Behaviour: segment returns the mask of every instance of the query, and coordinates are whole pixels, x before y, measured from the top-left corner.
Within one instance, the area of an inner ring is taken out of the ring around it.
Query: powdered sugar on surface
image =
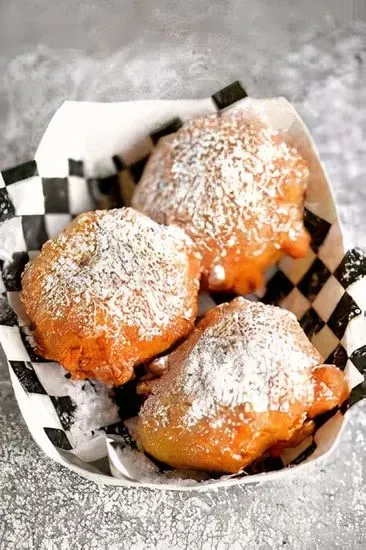
[[[128,472],[129,477],[140,482],[156,483],[160,483],[176,485],[194,485],[199,481],[208,479],[208,475],[201,472],[195,472],[188,470],[168,470],[162,473],[158,466],[145,455],[141,452],[130,447],[117,447],[117,454],[123,465],[123,469]]]
[[[140,337],[147,340],[155,336],[176,317],[192,318],[187,295],[189,240],[180,229],[162,227],[129,208],[83,214],[54,241],[48,241],[39,260],[47,261],[47,269],[41,269],[37,259],[27,270],[25,280],[35,276],[42,289],[40,299],[42,309],[51,319],[61,317],[72,308],[73,316],[79,320],[80,330],[86,334],[98,331],[112,337],[120,333],[121,323],[138,328]]]
[[[76,405],[73,421],[71,436],[74,447],[90,439],[93,432],[102,426],[106,426],[120,421],[117,405],[112,398],[111,389],[104,384],[94,381],[74,381],[70,379],[66,387],[68,395]],[[101,430],[100,434],[105,434]]]
[[[168,372],[167,383],[170,391],[179,391],[188,397],[189,405],[183,421],[187,427],[194,425],[203,418],[212,418],[224,407],[234,408],[243,405],[248,412],[288,411],[290,404],[297,400],[310,404],[314,396],[311,378],[311,368],[321,363],[321,356],[307,339],[293,314],[280,308],[238,298],[229,305],[220,306],[221,312],[220,316],[202,332],[197,341],[185,356],[183,362],[170,377]],[[154,410],[161,423],[165,426],[170,412],[161,404],[159,386],[157,386],[156,394],[149,398],[144,405],[142,414]],[[161,385],[163,393],[167,388],[163,378]]]
[[[294,148],[288,146],[278,133],[266,127],[259,120],[249,120],[247,114],[238,109],[221,115],[213,114],[190,121],[174,135],[160,141],[154,152],[134,195],[133,205],[158,221],[165,223],[176,223],[185,229],[198,245],[201,252],[212,250],[213,242],[225,253],[228,247],[236,249],[244,239],[249,254],[260,255],[271,242],[279,250],[286,236],[295,241],[303,232],[301,209],[294,201],[286,198],[290,188],[300,190],[298,196],[305,192],[308,174],[307,165]]]
[[[287,412],[290,403],[297,400],[310,402],[313,395],[310,374],[310,367],[319,364],[320,356],[303,334],[294,315],[282,309],[248,301],[238,298],[237,303],[242,302],[245,307],[223,315],[211,326],[204,331],[196,344],[186,358],[182,371],[181,380],[183,390],[193,401],[186,417],[187,423],[194,423],[204,417],[211,417],[222,407],[234,407],[245,404],[249,411],[260,412],[277,410]]]

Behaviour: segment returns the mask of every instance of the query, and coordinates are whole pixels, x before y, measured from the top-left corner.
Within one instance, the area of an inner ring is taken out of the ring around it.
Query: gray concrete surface
[[[365,2],[268,0],[178,1],[82,1],[47,2],[43,0],[0,0],[0,166],[5,167],[31,158],[50,116],[64,99],[125,100],[151,97],[160,98],[196,97],[206,95],[239,77],[253,96],[284,95],[294,102],[311,129],[332,182],[349,243],[366,244],[364,221],[366,213],[366,27]],[[173,493],[96,486],[47,459],[31,440],[15,402],[5,365],[0,366],[0,550],[25,549],[191,549],[325,549],[360,550],[366,548],[365,486],[366,422],[366,402],[353,407],[348,427],[332,457],[289,481],[203,493]]]

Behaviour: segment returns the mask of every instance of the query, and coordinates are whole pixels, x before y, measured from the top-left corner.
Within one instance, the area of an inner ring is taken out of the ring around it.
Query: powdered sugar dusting
[[[124,446],[116,447],[117,456],[121,462],[122,471],[127,471],[130,478],[140,482],[157,483],[177,485],[194,485],[199,481],[208,479],[208,475],[201,472],[196,472],[184,470],[168,470],[162,473],[158,466],[145,455],[136,449]]]
[[[238,298],[232,302],[219,307],[220,313],[213,323],[204,329],[193,346],[187,351],[182,364],[175,368],[172,360],[173,373],[171,377],[167,375],[165,383],[163,378],[162,391],[166,392],[167,384],[171,391],[179,391],[188,397],[189,405],[184,418],[184,426],[193,426],[203,418],[214,418],[223,407],[233,408],[244,405],[246,412],[282,411],[287,412],[291,403],[297,401],[310,404],[313,399],[313,387],[311,379],[311,368],[321,363],[322,358],[306,337],[293,314],[280,308]],[[151,411],[153,407],[162,425],[166,425],[170,412],[161,404],[159,396],[159,384],[154,395],[146,401],[143,411]]]
[[[77,405],[74,412],[72,429],[69,435],[75,448],[76,447],[91,437],[90,434],[93,429],[95,433],[103,434],[103,431],[96,429],[96,427],[105,426],[119,421],[118,407],[112,397],[111,389],[107,386],[97,381],[77,381],[69,380],[66,386],[66,393]]]
[[[245,404],[248,411],[263,412],[271,410],[288,411],[289,403],[297,400],[310,402],[313,394],[309,366],[319,364],[319,355],[306,340],[306,337],[299,339],[300,331],[295,316],[291,313],[279,308],[242,300],[244,307],[225,313],[211,326],[204,331],[196,344],[187,357],[182,370],[181,380],[184,393],[190,396],[192,403],[186,417],[187,423],[194,423],[203,417],[211,417],[221,407],[234,407]]]
[[[137,328],[140,337],[147,340],[159,334],[162,328],[178,316],[191,320],[192,312],[187,298],[188,256],[190,241],[179,228],[167,228],[159,225],[130,208],[107,211],[99,211],[83,214],[64,232],[57,239],[46,244],[42,253],[43,261],[48,260],[48,275],[44,276],[45,270],[39,270],[37,261],[29,266],[25,274],[26,280],[37,269],[36,274],[42,289],[40,299],[42,311],[52,319],[63,316],[72,309],[73,317],[79,319],[80,331],[86,336],[104,332],[111,338],[120,335],[121,324]]]
[[[217,250],[212,262],[217,263],[229,247],[235,250],[244,241],[249,254],[258,256],[270,244],[279,249],[287,237],[295,241],[303,232],[301,206],[289,199],[289,189],[297,190],[295,196],[302,196],[306,189],[308,173],[307,165],[294,148],[289,147],[277,132],[265,127],[258,121],[248,121],[248,115],[238,109],[220,116],[215,114],[198,118],[189,122],[173,136],[161,140],[154,152],[133,198],[133,205],[158,221],[165,223],[176,223],[184,228],[197,244],[201,252],[212,251],[214,241]]]

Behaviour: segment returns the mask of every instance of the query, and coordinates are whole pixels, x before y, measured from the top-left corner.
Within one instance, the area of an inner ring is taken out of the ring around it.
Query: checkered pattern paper
[[[161,137],[178,130],[185,120],[199,114],[241,108],[260,114],[274,127],[279,119],[284,121],[279,130],[309,160],[312,174],[304,212],[305,224],[312,238],[311,250],[305,259],[297,260],[286,258],[268,272],[265,290],[256,298],[268,303],[280,305],[294,312],[305,332],[327,362],[346,370],[354,387],[348,404],[328,417],[319,419],[316,435],[282,460],[263,461],[263,469],[275,470],[283,468],[284,464],[298,464],[322,454],[330,447],[342,422],[346,408],[366,396],[364,377],[366,370],[366,251],[357,248],[344,253],[342,236],[329,187],[312,143],[298,116],[285,100],[254,100],[248,97],[238,81],[205,100],[186,102],[149,102],[145,105],[131,103],[128,110],[130,118],[126,132],[131,132],[131,120],[136,119],[135,133],[124,148],[119,146],[124,119],[99,136],[90,136],[90,123],[85,134],[85,143],[90,138],[93,144],[83,156],[73,151],[61,158],[59,133],[67,124],[67,118],[56,114],[45,134],[35,160],[0,173],[0,357],[7,361],[19,405],[34,437],[48,454],[84,474],[97,476],[108,471],[105,435],[109,434],[125,445],[133,445],[124,421],[136,415],[139,404],[136,400],[134,382],[113,390],[93,381],[73,381],[61,366],[43,359],[36,354],[19,294],[21,287],[21,274],[27,262],[36,256],[45,241],[55,236],[80,213],[98,207],[111,207],[128,205],[151,152]],[[220,303],[234,298],[231,294],[211,295],[206,301]],[[255,471],[248,470],[240,482],[256,482]],[[103,151],[109,150],[102,158],[96,154],[98,138]],[[78,127],[79,135],[83,136],[83,128]],[[141,110],[146,109],[146,117],[142,117]],[[73,119],[78,106],[73,106]]]

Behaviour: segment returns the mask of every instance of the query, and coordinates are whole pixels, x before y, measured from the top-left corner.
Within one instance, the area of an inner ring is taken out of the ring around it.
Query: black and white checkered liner
[[[22,272],[26,263],[37,254],[44,242],[58,234],[74,217],[101,204],[107,207],[129,205],[135,185],[139,181],[150,152],[161,137],[177,130],[183,123],[177,117],[146,137],[143,156],[134,158],[127,166],[121,155],[114,155],[110,164],[115,172],[102,179],[89,178],[81,159],[68,159],[68,177],[43,178],[39,175],[36,162],[31,161],[0,173],[0,267],[2,276],[0,282],[0,354],[8,361],[11,371],[28,397],[41,413],[39,423],[49,439],[61,452],[71,452],[84,462],[93,462],[105,455],[105,448],[94,444],[97,438],[102,439],[104,433],[123,435],[127,443],[132,442],[122,420],[136,414],[133,388],[125,387],[112,394],[101,385],[91,382],[73,382],[62,368],[37,356],[22,326],[26,322],[19,298]],[[345,254],[339,245],[341,235],[338,223],[331,224],[311,211],[311,205],[305,207],[305,224],[312,237],[312,248],[304,260],[284,259],[268,276],[266,291],[262,299],[265,303],[278,304],[294,312],[306,333],[328,363],[334,363],[343,370],[351,363],[364,375],[366,371],[366,251],[358,248],[352,249]],[[211,97],[218,111],[246,96],[245,90],[236,82]],[[80,408],[98,402],[105,408],[85,425],[81,419]],[[366,396],[366,386],[364,382],[353,389],[349,404],[353,404]],[[312,440],[303,452],[294,462],[299,462],[312,453],[317,444]],[[233,297],[233,295],[211,295],[217,304]],[[266,465],[272,469],[282,468],[282,464]]]

